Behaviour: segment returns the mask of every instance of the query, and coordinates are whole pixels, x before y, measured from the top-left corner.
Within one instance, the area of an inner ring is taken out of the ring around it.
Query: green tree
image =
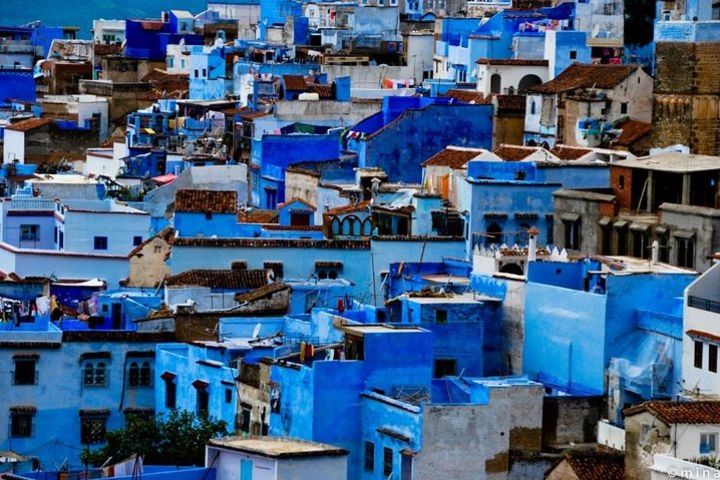
[[[112,458],[112,463],[126,459],[134,453],[143,457],[145,464],[156,464],[186,466],[203,464],[205,445],[209,439],[223,436],[228,434],[226,421],[212,419],[205,415],[198,416],[188,411],[173,411],[166,417],[160,416],[150,417],[139,415],[129,415],[124,428],[108,432],[106,446],[94,451],[87,449],[83,450],[82,461],[93,466],[101,466],[108,458]]]

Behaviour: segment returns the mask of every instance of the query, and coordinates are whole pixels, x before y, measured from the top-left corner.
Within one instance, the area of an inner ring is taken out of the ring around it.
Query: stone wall
[[[659,42],[656,46],[656,63],[654,123],[654,145],[661,147],[677,144],[688,145],[693,153],[712,155],[720,155],[720,42],[695,43],[673,42]]]

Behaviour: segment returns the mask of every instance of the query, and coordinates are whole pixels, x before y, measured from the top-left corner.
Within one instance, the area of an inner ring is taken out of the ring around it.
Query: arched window
[[[502,230],[500,226],[496,223],[492,223],[487,230],[487,244],[498,244],[502,243]]]
[[[490,83],[490,93],[494,93],[498,94],[501,93],[501,75],[496,73],[491,76]]]
[[[518,91],[521,95],[529,89],[533,87],[542,83],[542,79],[538,76],[533,74],[528,74],[523,77],[520,81],[518,85]]]
[[[370,218],[367,218],[363,223],[363,235],[368,236],[372,235],[372,222]]]
[[[355,217],[353,219],[353,225],[352,234],[357,236],[361,235],[362,229],[361,221],[359,218]]]
[[[331,231],[333,235],[339,235],[341,231],[341,227],[339,218],[334,218],[331,223]]]
[[[95,366],[94,377],[94,385],[105,385],[106,373],[106,365],[104,362],[100,362]]]
[[[150,386],[152,377],[150,363],[145,360],[140,368],[139,375],[139,386]]]
[[[341,232],[342,235],[350,235],[351,233],[352,225],[351,220],[349,217],[345,217],[342,221],[342,225]]]
[[[140,370],[138,364],[135,362],[131,362],[129,369],[129,378],[128,383],[130,387],[135,387],[139,386]]]

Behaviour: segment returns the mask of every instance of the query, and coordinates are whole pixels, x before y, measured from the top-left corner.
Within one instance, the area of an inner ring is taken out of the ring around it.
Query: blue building
[[[8,367],[2,377],[4,395],[0,399],[0,410],[7,413],[0,416],[0,448],[38,459],[43,468],[60,465],[66,458],[70,467],[81,467],[80,459],[81,447],[94,448],[104,443],[106,431],[122,427],[128,415],[152,414],[155,408],[154,381],[155,345],[159,342],[171,340],[173,336],[162,333],[140,333],[127,329],[125,322],[116,329],[106,325],[109,317],[92,307],[84,314],[77,317],[61,317],[59,322],[50,321],[55,315],[51,301],[46,297],[35,297],[34,292],[20,292],[14,296],[3,287],[4,304],[17,300],[20,317],[0,323],[0,360]],[[29,307],[37,305],[37,312]],[[77,381],[69,380],[69,375]]]
[[[126,36],[124,53],[127,57],[144,60],[165,61],[167,45],[178,44],[183,41],[185,45],[203,45],[204,41],[202,35],[193,33],[193,18],[188,12],[180,11],[163,12],[163,19],[149,20],[126,19]]]
[[[0,101],[0,106],[11,105],[11,100],[29,102],[35,102],[36,98],[35,85],[32,69],[23,67],[9,66],[4,66],[0,63]]]
[[[609,170],[606,164],[597,162],[549,162],[539,161],[505,162],[473,160],[468,163],[467,181],[470,185],[471,204],[469,223],[472,236],[469,240],[472,245],[496,245],[509,244],[527,245],[527,231],[532,227],[538,229],[541,244],[553,245],[553,208],[552,193],[567,184],[582,185],[586,187],[606,187],[609,183]]]
[[[271,379],[277,386],[271,397],[270,435],[289,436],[335,444],[350,451],[348,463],[350,478],[357,478],[361,468],[361,407],[358,401],[361,392],[367,389],[376,389],[383,392],[391,392],[394,386],[406,384],[429,385],[432,373],[431,369],[432,333],[418,328],[393,328],[382,325],[362,325],[350,323],[339,327],[345,334],[343,347],[345,359],[327,360],[328,351],[341,345],[316,349],[311,356],[304,355],[302,361],[297,353],[277,361],[271,368]]]
[[[285,170],[292,165],[305,162],[324,162],[337,161],[341,156],[341,129],[329,126],[277,121],[277,128],[272,130],[273,133],[267,133],[256,125],[255,134],[252,143],[252,151],[250,181],[253,188],[251,195],[251,204],[260,208],[274,210],[280,204],[285,202]]]
[[[604,261],[590,260],[566,263],[558,262],[530,262],[525,297],[525,344],[523,365],[529,377],[540,382],[553,391],[573,395],[608,395],[608,409],[611,420],[621,422],[621,409],[644,400],[671,398],[682,389],[680,367],[681,363],[683,291],[697,275],[677,268],[626,257],[613,257]]]
[[[358,167],[379,167],[387,173],[391,182],[421,183],[422,178],[421,162],[450,145],[483,148],[490,148],[492,143],[493,113],[491,105],[454,104],[447,98],[405,97],[384,97],[382,111],[369,117],[351,128],[347,137],[347,149],[358,154]]]

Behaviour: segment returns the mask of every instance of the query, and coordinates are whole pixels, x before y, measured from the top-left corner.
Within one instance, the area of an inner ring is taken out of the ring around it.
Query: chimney
[[[529,236],[528,249],[528,262],[536,261],[537,253],[537,237],[540,232],[537,228],[533,226],[527,232]]]

